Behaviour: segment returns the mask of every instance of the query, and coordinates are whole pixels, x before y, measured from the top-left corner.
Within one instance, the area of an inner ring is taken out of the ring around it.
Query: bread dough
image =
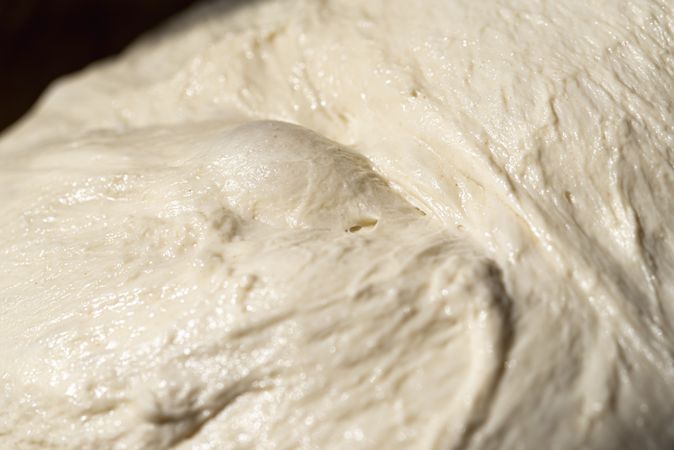
[[[203,5],[137,43],[121,56],[56,83],[29,116],[0,140],[0,447],[16,449],[634,449],[666,449],[674,447],[674,12],[671,0],[446,1],[275,0],[232,6],[230,2]]]

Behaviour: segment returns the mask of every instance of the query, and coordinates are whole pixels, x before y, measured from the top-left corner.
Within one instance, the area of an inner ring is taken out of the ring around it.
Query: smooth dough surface
[[[644,449],[674,449],[674,6],[670,0],[453,0],[277,0],[203,5],[137,43],[122,55],[55,84],[28,117],[0,138],[0,448],[15,449]]]

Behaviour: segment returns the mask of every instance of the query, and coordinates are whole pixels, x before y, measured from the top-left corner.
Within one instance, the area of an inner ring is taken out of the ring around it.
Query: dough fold
[[[566,1],[422,1],[276,0],[233,6],[228,2],[202,5],[137,43],[120,56],[55,83],[36,108],[0,141],[0,447],[22,449],[324,449],[665,449],[674,447],[674,115],[674,9],[668,0]]]

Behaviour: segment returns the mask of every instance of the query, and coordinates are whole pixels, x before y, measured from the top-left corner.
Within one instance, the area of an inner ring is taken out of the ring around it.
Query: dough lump
[[[0,138],[0,445],[1,449],[578,449],[670,449],[674,444],[674,8],[668,0],[467,1],[266,0],[232,6],[230,2],[203,4],[135,44],[120,56],[57,82],[24,120]]]

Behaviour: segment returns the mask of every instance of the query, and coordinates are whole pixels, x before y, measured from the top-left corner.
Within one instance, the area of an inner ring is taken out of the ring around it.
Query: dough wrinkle
[[[202,4],[113,58],[55,83],[23,121],[0,137],[0,438],[1,448],[22,449],[402,449],[522,450],[616,449],[661,450],[674,448],[674,164],[674,12],[671,2],[660,0],[519,0],[449,1],[262,0],[229,7],[228,1]]]

